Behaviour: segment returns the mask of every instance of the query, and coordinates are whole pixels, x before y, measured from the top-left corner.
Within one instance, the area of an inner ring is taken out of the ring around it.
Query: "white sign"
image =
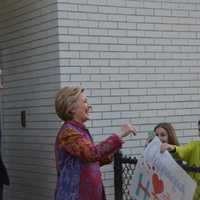
[[[130,189],[131,194],[135,200],[192,200],[194,192],[196,188],[196,184],[188,174],[181,168],[167,151],[161,154],[160,151],[160,146],[161,142],[156,136],[151,143],[147,146],[144,152],[144,158],[140,159],[137,164]]]

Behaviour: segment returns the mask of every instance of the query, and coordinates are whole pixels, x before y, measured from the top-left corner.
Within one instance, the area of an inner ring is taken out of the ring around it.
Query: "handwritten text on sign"
[[[160,150],[160,141],[156,136],[153,141],[147,146],[144,152],[144,158],[140,159],[136,167],[132,182],[130,189],[130,192],[135,200],[151,200],[153,199],[158,200],[192,200],[193,195],[196,187],[196,184],[191,178],[176,162],[167,151],[161,155]]]

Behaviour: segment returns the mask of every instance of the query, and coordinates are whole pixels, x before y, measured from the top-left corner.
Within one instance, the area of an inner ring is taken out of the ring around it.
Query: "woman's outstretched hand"
[[[167,150],[168,151],[170,152],[175,150],[176,148],[176,146],[175,145],[171,145],[167,143],[162,143],[160,147],[160,152],[163,153]]]
[[[133,127],[131,123],[128,123],[122,126],[122,127],[120,136],[123,137],[125,137],[131,134],[136,135],[136,128],[134,126]]]

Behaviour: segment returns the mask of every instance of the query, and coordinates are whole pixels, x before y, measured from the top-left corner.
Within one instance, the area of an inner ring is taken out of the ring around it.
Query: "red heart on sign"
[[[152,181],[153,185],[154,193],[158,194],[163,192],[164,188],[164,184],[162,180],[159,179],[158,175],[154,173],[152,176]]]

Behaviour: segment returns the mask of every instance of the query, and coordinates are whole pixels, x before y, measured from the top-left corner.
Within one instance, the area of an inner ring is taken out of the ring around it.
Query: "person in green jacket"
[[[175,155],[175,157],[186,162],[188,166],[193,167],[200,167],[200,140],[196,141],[192,141],[184,145],[179,146],[167,144],[168,143],[162,143],[161,146],[161,153],[167,150],[171,153]],[[189,175],[196,181],[197,185],[197,187],[194,195],[193,200],[200,200],[200,173],[198,172],[188,172]],[[198,126],[199,136],[200,134],[200,121],[198,121]]]

